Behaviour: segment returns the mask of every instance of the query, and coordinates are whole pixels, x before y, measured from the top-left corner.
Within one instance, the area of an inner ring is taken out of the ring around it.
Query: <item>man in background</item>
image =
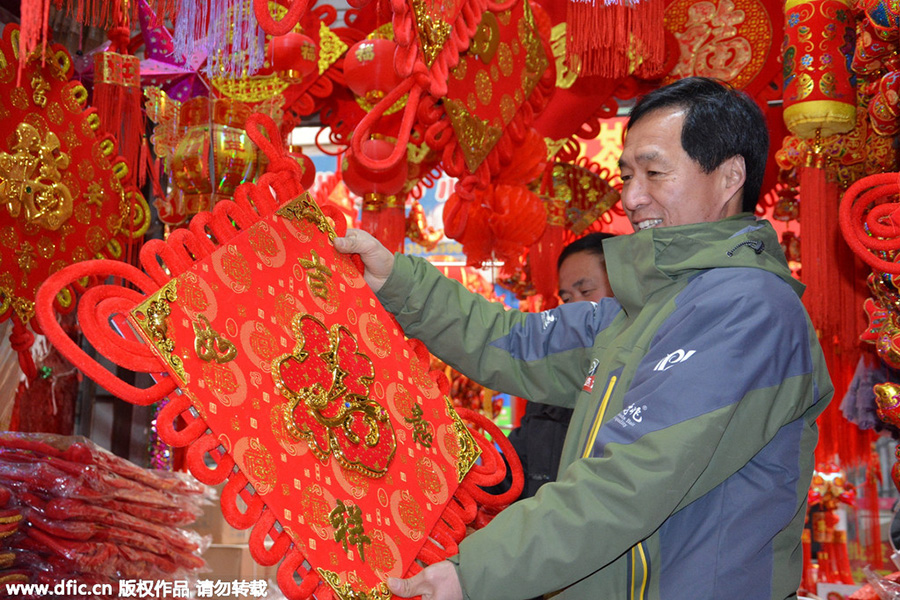
[[[533,497],[541,486],[556,479],[563,447],[573,409],[566,407],[528,401],[519,426],[513,429],[508,437],[521,461],[524,474],[524,486],[520,498]],[[598,302],[603,298],[613,296],[607,273],[602,241],[615,235],[607,232],[593,232],[575,240],[564,247],[558,258],[557,267],[560,299],[564,304],[581,301]]]

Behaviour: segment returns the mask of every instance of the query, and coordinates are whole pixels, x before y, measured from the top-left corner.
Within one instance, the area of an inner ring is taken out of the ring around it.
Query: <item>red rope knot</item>
[[[118,26],[110,29],[107,34],[111,44],[110,50],[121,53],[127,52],[127,50],[130,40],[130,28],[122,26]]]
[[[10,334],[10,340],[11,346],[17,353],[20,366],[23,372],[29,380],[36,378],[37,374],[37,370],[31,354],[31,349],[34,343],[34,335],[19,318],[13,316],[13,328]]]

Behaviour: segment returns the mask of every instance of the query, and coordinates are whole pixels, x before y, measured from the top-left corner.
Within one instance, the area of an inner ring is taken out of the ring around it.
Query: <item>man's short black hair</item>
[[[759,199],[768,154],[769,138],[765,118],[759,106],[745,93],[715,79],[703,77],[688,77],[650,92],[638,100],[631,112],[626,129],[633,127],[641,118],[654,111],[666,108],[683,108],[686,112],[681,135],[681,145],[690,158],[699,164],[705,173],[711,173],[727,159],[739,155],[745,159],[746,179],[743,189],[742,211],[753,212]]]
[[[557,260],[557,272],[564,260],[573,254],[580,252],[587,252],[601,258],[605,257],[602,245],[602,241],[615,236],[615,234],[604,232],[594,232],[586,235],[573,241],[564,247]]]

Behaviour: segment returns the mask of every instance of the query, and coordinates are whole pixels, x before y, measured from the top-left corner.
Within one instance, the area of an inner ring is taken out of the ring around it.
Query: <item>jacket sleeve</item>
[[[544,485],[535,497],[518,502],[505,509],[485,528],[464,539],[454,560],[468,599],[511,600],[559,590],[598,571],[659,529],[667,518],[738,472],[785,429],[799,434],[787,441],[788,454],[794,457],[794,467],[774,464],[759,470],[780,489],[789,488],[784,523],[771,526],[784,527],[796,513],[803,481],[799,474],[800,434],[815,438],[814,417],[825,408],[832,390],[822,365],[815,334],[796,295],[784,286],[742,281],[743,294],[733,297],[727,291],[735,287],[722,280],[724,269],[707,272],[679,297],[679,304],[656,334],[624,394],[621,412],[605,417],[596,437],[555,483]],[[811,455],[812,445],[803,448]]]
[[[395,315],[407,336],[423,341],[431,352],[456,369],[488,388],[548,404],[571,406],[586,377],[596,332],[607,324],[620,308],[614,301],[604,308],[592,303],[577,303],[542,313],[525,313],[506,309],[502,304],[489,301],[443,275],[425,260],[397,254],[392,273],[377,295],[384,307]]]

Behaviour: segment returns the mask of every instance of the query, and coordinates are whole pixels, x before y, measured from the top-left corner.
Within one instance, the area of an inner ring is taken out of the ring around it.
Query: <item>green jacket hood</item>
[[[655,228],[604,240],[604,250],[612,290],[627,314],[631,314],[644,305],[653,293],[683,278],[712,268],[729,267],[746,267],[763,269],[777,275],[789,284],[798,296],[802,296],[805,286],[792,276],[776,233],[770,223],[745,213],[718,221],[679,226]]]

